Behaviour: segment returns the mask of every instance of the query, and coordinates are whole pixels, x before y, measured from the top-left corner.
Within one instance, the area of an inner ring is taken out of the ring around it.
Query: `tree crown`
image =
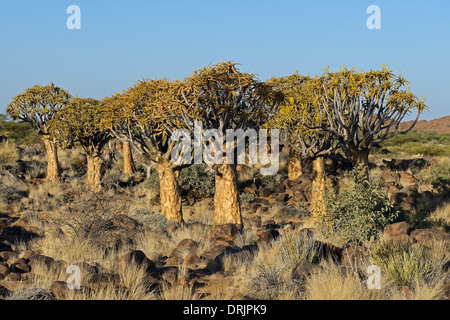
[[[51,85],[42,86],[40,85],[36,85],[26,90],[12,99],[6,110],[13,120],[19,119],[28,123],[40,134],[47,135],[49,134],[48,130],[49,128],[48,124],[58,110],[64,107],[69,101],[71,97],[67,91],[61,88],[56,86],[52,83]]]

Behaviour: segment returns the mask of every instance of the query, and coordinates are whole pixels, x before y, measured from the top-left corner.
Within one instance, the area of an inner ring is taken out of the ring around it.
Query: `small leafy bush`
[[[360,244],[368,240],[372,237],[376,238],[380,230],[395,219],[399,213],[393,206],[388,203],[388,198],[386,193],[381,187],[381,182],[377,180],[368,180],[365,178],[358,178],[358,167],[350,172],[341,180],[339,193],[329,186],[327,186],[324,196],[326,211],[326,215],[320,215],[317,222],[327,237],[337,236],[346,244]]]
[[[210,172],[206,170],[208,166],[205,164],[195,164],[181,170],[178,180],[180,187],[181,191],[185,194],[191,199],[200,199],[214,196],[215,188],[215,174]]]

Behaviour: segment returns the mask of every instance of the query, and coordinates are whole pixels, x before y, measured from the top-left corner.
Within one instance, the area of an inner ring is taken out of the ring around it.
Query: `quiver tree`
[[[47,159],[47,174],[46,179],[53,182],[58,181],[60,176],[60,170],[58,161],[57,146],[49,131],[49,123],[56,113],[68,103],[70,96],[66,90],[52,85],[43,86],[37,85],[30,88],[13,98],[6,110],[13,120],[19,119],[30,124],[33,129],[39,134],[45,146]]]
[[[326,70],[322,76],[315,78],[314,94],[317,98],[319,115],[323,120],[319,126],[311,127],[326,131],[333,135],[339,142],[340,147],[348,158],[355,164],[363,164],[366,168],[368,177],[369,155],[371,148],[379,143],[396,135],[409,132],[415,125],[421,113],[427,109],[423,98],[419,99],[411,92],[407,82],[403,77],[394,75],[389,68],[384,66],[380,71],[357,72],[353,70],[349,70],[344,67],[339,71],[334,73]],[[404,130],[400,130],[400,124],[405,116],[415,111],[417,116],[410,126]]]
[[[254,75],[238,71],[234,62],[222,62],[196,71],[189,77],[185,79],[181,94],[185,105],[184,110],[195,110],[197,117],[190,119],[201,121],[204,128],[215,131],[222,137],[227,136],[227,130],[233,130],[238,136],[248,129],[258,129],[274,113],[282,98],[281,93],[273,90],[271,86],[259,81]],[[227,224],[234,224],[242,226],[242,218],[238,192],[235,166],[236,162],[235,155],[236,144],[218,140],[214,137],[206,140],[203,135],[201,143],[206,148],[213,149],[213,155],[216,160],[207,164],[216,172],[214,203],[214,214],[213,221],[214,225]]]
[[[268,123],[268,127],[278,127],[284,130],[287,136],[286,140],[291,149],[289,163],[289,170],[294,171],[289,174],[289,179],[294,180],[301,176],[302,172],[301,164],[302,158],[312,160],[313,164],[312,179],[312,186],[311,211],[314,220],[317,216],[326,214],[324,201],[325,183],[325,173],[323,157],[328,154],[336,147],[331,134],[320,128],[326,125],[318,115],[318,99],[314,94],[315,86],[318,84],[309,77],[296,73],[289,76],[277,78],[273,78],[268,81],[284,93],[285,98],[277,113]]]
[[[124,140],[122,143],[123,161],[124,173],[130,175],[134,173],[135,171],[135,167],[133,158],[132,153],[131,145],[129,140]]]
[[[284,143],[288,143],[289,147],[288,178],[291,181],[299,179],[302,174],[302,150],[301,143],[299,139],[301,133],[304,128],[302,127],[303,112],[302,108],[306,105],[305,101],[307,97],[306,87],[304,83],[309,80],[309,77],[303,76],[296,72],[295,74],[284,77],[274,77],[266,81],[276,89],[282,91],[284,95],[284,99],[282,103],[279,107],[275,116],[265,125],[270,128],[278,128],[283,130],[285,139]]]
[[[174,130],[186,127],[182,119],[181,106],[177,100],[177,94],[180,83],[162,79],[143,80],[123,92],[107,99],[105,106],[108,115],[105,119],[104,123],[109,126],[118,139],[125,142],[129,142],[133,150],[145,160],[153,165],[158,174],[160,189],[161,213],[170,221],[175,221],[183,225],[182,204],[180,190],[177,179],[180,170],[190,164],[189,162],[183,163],[175,163],[171,157],[172,151],[178,142],[171,138]]]
[[[84,149],[87,159],[87,182],[92,192],[100,192],[102,188],[101,183],[101,170],[103,162],[101,157],[103,148],[112,138],[110,130],[102,127],[101,123],[104,116],[102,109],[102,102],[98,100],[90,98],[72,98],[68,104],[55,115],[51,122],[51,132],[63,146],[68,147],[79,145]]]

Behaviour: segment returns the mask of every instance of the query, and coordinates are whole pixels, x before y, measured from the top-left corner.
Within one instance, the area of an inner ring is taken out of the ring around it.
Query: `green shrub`
[[[398,212],[388,202],[387,194],[382,189],[379,180],[368,180],[364,178],[360,179],[357,176],[358,168],[356,168],[341,179],[339,193],[328,185],[324,194],[324,198],[327,215],[319,215],[317,223],[327,237],[337,236],[346,244],[359,244],[370,239],[372,237],[376,238],[381,230],[398,216]]]
[[[432,264],[426,257],[423,246],[411,245],[406,246],[396,245],[386,241],[380,241],[370,250],[369,254],[371,263],[379,267],[383,273],[395,284],[400,286],[407,285],[411,285],[414,280],[419,279],[425,279],[432,274],[433,268]]]
[[[250,193],[244,192],[243,192],[239,194],[240,202],[242,204],[246,204],[250,203],[256,199],[255,195]]]
[[[4,135],[4,136],[8,137],[8,140],[14,143],[35,144],[41,143],[41,139],[32,127],[27,123],[23,122],[19,122],[7,121],[5,115],[0,114],[0,135]]]
[[[207,164],[195,164],[181,170],[178,180],[180,187],[181,191],[188,196],[188,199],[200,199],[214,196],[215,188],[215,174],[207,171]]]

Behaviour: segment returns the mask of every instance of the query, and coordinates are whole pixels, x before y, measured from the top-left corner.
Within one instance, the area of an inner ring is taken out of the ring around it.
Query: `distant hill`
[[[440,134],[450,134],[450,116],[445,116],[440,118],[431,120],[419,120],[413,128],[412,131],[423,132],[430,132],[434,131]],[[400,129],[403,130],[409,127],[414,121],[408,121],[400,124]]]

